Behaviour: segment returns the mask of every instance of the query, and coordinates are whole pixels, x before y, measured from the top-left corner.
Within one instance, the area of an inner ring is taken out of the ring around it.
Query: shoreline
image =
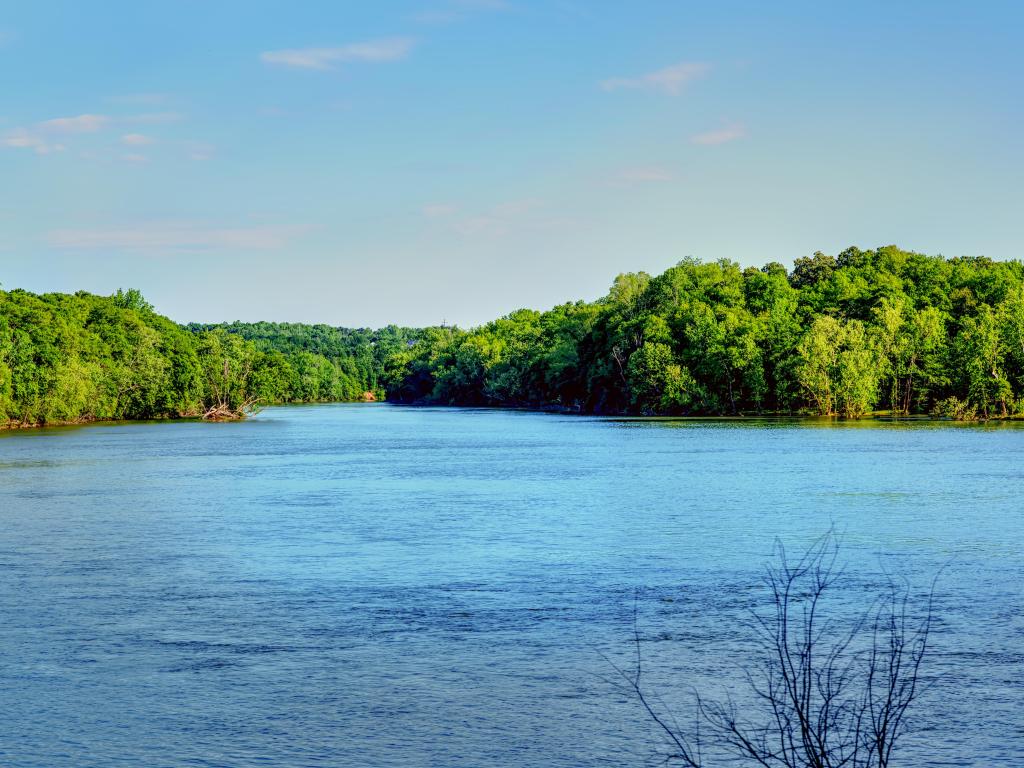
[[[785,421],[839,425],[886,423],[899,424],[920,423],[975,426],[1024,422],[1024,417],[1012,415],[960,420],[949,417],[926,414],[893,415],[889,412],[881,411],[854,418],[811,414],[769,412],[758,414],[718,415],[678,415],[611,413],[588,413],[566,407],[488,405],[463,405],[424,403],[404,403],[389,401],[359,400],[274,403],[258,409],[338,405],[390,406],[414,409],[456,409],[539,413],[628,422],[690,422],[713,421],[736,422]],[[244,422],[251,419],[254,413],[236,419],[224,420],[204,419],[201,415],[114,419],[83,418],[75,420],[38,423],[14,422],[0,423],[0,435],[47,429],[95,426],[114,426],[132,424],[197,423],[219,424]]]

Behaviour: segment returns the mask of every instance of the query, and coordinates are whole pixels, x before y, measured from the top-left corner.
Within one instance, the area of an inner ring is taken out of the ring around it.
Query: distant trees
[[[986,416],[995,413],[1006,416],[1013,392],[1005,371],[1005,344],[996,313],[990,306],[982,305],[974,317],[965,317],[955,341],[953,354],[959,363],[959,371],[967,399]]]
[[[134,310],[140,312],[153,312],[154,308],[152,304],[146,301],[140,290],[134,288],[126,290],[118,289],[111,298],[114,305],[120,308]]]
[[[859,417],[870,411],[877,398],[879,359],[863,324],[857,320],[842,322],[831,316],[825,315],[817,318],[798,344],[797,379],[817,412],[822,415],[840,414],[847,417]]]
[[[626,687],[665,738],[669,749],[664,762],[694,768],[725,762],[767,768],[886,768],[895,763],[896,748],[908,727],[908,712],[921,691],[921,667],[926,655],[932,619],[931,597],[915,606],[908,590],[891,583],[864,610],[843,615],[830,600],[844,575],[837,565],[838,542],[831,533],[813,545],[805,555],[793,562],[778,545],[778,562],[767,569],[768,606],[753,614],[752,628],[756,646],[751,657],[738,665],[748,690],[743,700],[695,692],[696,720],[691,728],[682,727],[644,682],[640,635],[634,611],[635,664],[629,669],[614,665]]]
[[[243,339],[273,360],[277,372],[274,386],[261,396],[262,402],[332,402],[361,400],[367,392],[382,400],[385,395],[383,384],[387,366],[403,365],[401,360],[407,359],[409,346],[419,335],[419,331],[391,326],[375,331],[293,323],[253,322],[214,325],[190,324],[188,329],[199,335],[211,332],[224,332]]]
[[[239,418],[252,411],[260,403],[274,400],[282,385],[282,367],[277,359],[262,352],[239,336],[217,329],[201,335],[197,344],[197,351],[201,362],[202,388],[202,417],[208,420],[223,420]]]
[[[588,413],[684,414],[728,415],[772,412],[805,413],[856,418],[878,410],[899,414],[930,412],[962,418],[1024,414],[1024,265],[1017,261],[931,257],[889,246],[875,250],[848,249],[835,257],[820,253],[797,260],[791,274],[779,263],[744,269],[726,259],[707,264],[689,257],[654,278],[642,272],[619,275],[604,298],[590,304],[563,305],[545,313],[519,312],[472,330],[426,331],[383,363],[383,384],[391,399],[402,402],[565,408]]]
[[[627,369],[627,380],[631,398],[631,406],[643,413],[663,413],[670,414],[686,412],[697,397],[696,382],[688,370],[676,361],[669,346],[663,343],[647,341],[630,357]]]
[[[120,291],[109,297],[0,291],[0,422],[34,424],[100,418],[150,418],[245,410],[256,403],[350,401],[370,397],[398,402],[545,408],[608,414],[729,415],[768,413],[807,413],[855,418],[883,409],[894,414],[930,413],[962,419],[1024,415],[1024,266],[1018,261],[932,257],[888,246],[874,250],[847,249],[835,257],[820,253],[798,259],[791,274],[778,262],[744,269],[727,258],[706,264],[690,257],[654,277],[642,272],[618,275],[605,298],[564,304],[545,312],[520,310],[469,331],[450,327],[361,329],[269,322],[179,326],[159,315],[137,290]]]
[[[29,425],[111,419],[141,419],[192,416],[220,419],[241,417],[263,402],[361,400],[366,392],[383,395],[380,383],[384,359],[404,347],[408,332],[394,328],[365,332],[314,326],[281,326],[266,324],[233,327],[197,326],[186,329],[157,314],[139,291],[133,289],[105,297],[85,293],[36,295],[23,291],[0,292],[0,425]]]
[[[885,296],[873,310],[874,335],[878,357],[880,379],[888,380],[887,405],[894,414],[909,414],[919,402],[918,393],[942,382],[938,372],[941,362],[936,356],[942,351],[946,337],[943,315],[933,306],[913,310],[906,300],[892,300]]]

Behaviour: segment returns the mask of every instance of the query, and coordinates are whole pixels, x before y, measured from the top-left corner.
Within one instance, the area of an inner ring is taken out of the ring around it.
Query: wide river
[[[848,578],[840,597],[868,601],[884,570],[925,589],[938,571],[932,651],[924,666],[930,685],[911,713],[911,726],[894,766],[1024,766],[1024,427],[919,423],[832,424],[809,421],[635,421],[482,410],[330,405],[268,409],[243,424],[159,423],[104,425],[0,434],[0,764],[6,768],[82,766],[456,766],[639,766],[658,762],[666,746],[615,678],[612,663],[630,663],[635,601],[647,681],[658,702],[686,724],[691,720],[691,686],[740,690],[753,648],[748,609],[764,603],[760,579],[777,540],[798,551],[834,526],[840,533]]]

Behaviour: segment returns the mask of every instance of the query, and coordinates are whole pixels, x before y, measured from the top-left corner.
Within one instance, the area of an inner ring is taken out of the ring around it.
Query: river
[[[840,533],[849,582],[843,598],[856,597],[887,570],[926,590],[938,571],[932,652],[924,664],[930,687],[915,706],[897,764],[919,766],[1024,766],[1024,428],[930,423],[609,419],[491,410],[417,408],[362,404],[270,408],[240,424],[138,423],[0,433],[0,766],[83,766],[618,766],[650,764],[666,748],[638,705],[615,681],[610,662],[629,663],[635,602],[649,686],[682,721],[690,717],[690,686],[740,685],[752,644],[747,611],[765,598],[760,578],[778,540],[796,552],[832,528]]]

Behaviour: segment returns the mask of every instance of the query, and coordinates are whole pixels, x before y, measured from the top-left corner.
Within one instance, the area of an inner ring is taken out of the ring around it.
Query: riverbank
[[[269,404],[266,408],[283,408],[340,405],[390,406],[402,409],[478,410],[500,412],[516,412],[576,416],[583,418],[629,422],[745,422],[753,424],[768,422],[801,422],[809,424],[824,424],[919,423],[961,425],[1001,424],[1024,422],[1024,417],[1019,416],[961,419],[925,414],[895,415],[883,410],[855,418],[781,412],[753,414],[723,415],[682,415],[607,413],[586,413],[576,409],[552,406],[474,406],[444,405],[428,403],[400,403],[360,399],[356,400],[278,403]],[[265,409],[261,406],[254,412],[229,419],[207,419],[199,414],[140,419],[81,418],[74,420],[31,423],[9,421],[0,424],[0,434],[14,432],[53,428],[127,424],[162,424],[175,422],[218,423],[245,421]]]
[[[969,423],[1024,421],[1024,414],[993,415],[984,417],[976,415],[970,418],[960,418],[932,413],[915,413],[905,414],[882,410],[854,416],[844,416],[840,414],[830,414],[826,415],[809,412],[773,411],[732,414],[704,414],[698,413],[678,414],[634,413],[627,411],[588,412],[579,407],[552,405],[511,405],[443,404],[426,401],[408,402],[386,401],[391,405],[414,408],[464,408],[560,414],[587,417],[635,420],[647,419],[678,420],[700,420],[717,419],[742,421],[747,420],[781,419],[848,422],[879,420],[892,421],[917,421]]]

